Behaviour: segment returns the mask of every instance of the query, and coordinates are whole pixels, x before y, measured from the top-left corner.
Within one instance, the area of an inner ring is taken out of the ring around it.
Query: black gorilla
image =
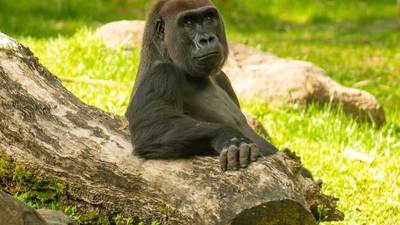
[[[239,103],[228,79],[221,69],[227,57],[228,51],[223,22],[215,6],[209,0],[160,0],[154,6],[148,18],[143,39],[140,65],[127,115],[135,154],[143,158],[150,159],[179,158],[215,153],[220,153],[221,169],[226,170],[234,170],[248,166],[250,162],[256,161],[260,154],[269,155],[278,152],[276,148],[253,131],[249,126],[240,109]]]

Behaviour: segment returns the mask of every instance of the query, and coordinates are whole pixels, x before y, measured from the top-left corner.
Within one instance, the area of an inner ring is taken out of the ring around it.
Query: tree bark
[[[221,173],[217,157],[198,157],[186,160],[142,160],[132,155],[132,147],[127,130],[122,128],[126,122],[124,118],[107,113],[85,104],[63,87],[59,79],[53,75],[39,63],[30,50],[4,34],[0,33],[0,150],[19,162],[26,163],[48,175],[54,176],[66,183],[68,196],[80,205],[111,213],[119,213],[124,216],[135,216],[145,220],[150,218],[159,220],[164,224],[296,224],[317,224],[312,211],[319,207],[324,214],[325,219],[336,220],[341,218],[341,213],[336,210],[336,199],[320,193],[321,182],[303,178],[299,173],[301,166],[299,159],[288,151],[282,151],[275,155],[260,160],[243,171]]]

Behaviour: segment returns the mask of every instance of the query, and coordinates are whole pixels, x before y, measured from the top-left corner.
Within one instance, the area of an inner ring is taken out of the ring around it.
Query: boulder
[[[5,193],[0,191],[0,225],[48,225],[48,223],[32,208],[27,205],[21,201]]]
[[[76,223],[63,213],[64,212],[52,210],[46,209],[38,209],[37,211],[44,219],[48,224],[49,225],[76,225]]]
[[[340,84],[329,77],[323,69],[316,66],[311,63],[303,61],[282,59],[268,53],[264,53],[258,50],[239,44],[233,44],[229,46],[231,50],[228,62],[224,68],[224,70],[228,75],[237,94],[242,101],[250,101],[254,100],[275,105],[289,107],[303,107],[311,103],[341,105],[346,113],[359,120],[373,122],[378,126],[385,124],[385,115],[382,107],[379,103],[376,98],[367,92],[357,89],[345,87]]]
[[[352,88],[344,87],[329,77],[323,69],[311,63],[303,61],[283,59],[269,53],[265,53],[256,49],[239,44],[231,44],[229,57],[223,70],[227,73],[240,100],[245,101],[250,101],[255,100],[259,102],[274,105],[288,107],[303,107],[313,103],[323,104],[342,105],[345,113],[361,121],[369,121],[375,123],[378,127],[385,123],[385,115],[382,107],[374,96],[364,91]],[[101,27],[96,31],[96,35],[104,40],[107,46],[113,47],[118,46],[124,46],[127,48],[132,48],[140,45],[142,35],[145,24],[143,21],[117,21],[105,25]]]
[[[23,202],[17,199],[10,195],[0,191],[0,225],[75,225],[77,224],[68,217],[59,211],[50,210],[46,209],[42,209],[36,210],[30,207]]]
[[[144,21],[130,21],[125,20],[121,21],[112,22],[108,23],[96,30],[95,36],[99,38],[104,42],[107,47],[112,48],[121,47],[131,49],[139,46],[142,38],[144,29],[145,23]]]

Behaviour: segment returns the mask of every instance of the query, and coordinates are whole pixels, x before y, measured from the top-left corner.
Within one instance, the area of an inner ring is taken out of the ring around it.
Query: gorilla
[[[210,0],[159,0],[153,7],[147,21],[144,34],[141,53],[141,59],[130,103],[126,113],[135,154],[141,158],[150,159],[171,159],[192,157],[196,155],[219,154],[221,170],[236,170],[247,167],[250,163],[256,161],[259,156],[267,156],[277,152],[277,148],[261,137],[252,130],[241,111],[238,99],[227,77],[221,69],[228,55],[228,47],[224,29],[224,24],[218,11]]]

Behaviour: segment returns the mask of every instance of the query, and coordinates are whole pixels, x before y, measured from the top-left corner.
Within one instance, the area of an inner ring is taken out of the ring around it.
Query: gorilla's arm
[[[277,152],[278,150],[277,148],[263,138],[258,135],[253,129],[246,125],[242,128],[241,132],[247,137],[251,139],[254,143],[258,144],[260,148],[261,154],[265,156],[273,154]],[[215,79],[220,87],[226,91],[227,93],[237,105],[240,109],[239,99],[238,101],[237,95],[236,95],[229,79],[223,71],[220,71],[215,77]]]
[[[183,109],[183,73],[171,64],[160,64],[145,76],[145,78],[139,86],[133,97],[133,102],[128,110],[128,117],[132,140],[134,144],[135,152],[138,156],[149,159],[164,158],[176,158],[189,157],[194,155],[207,154],[213,149],[217,152],[221,153],[221,160],[228,160],[225,164],[221,162],[221,167],[229,166],[228,151],[233,145],[237,144],[236,153],[240,152],[240,148],[245,140],[243,135],[238,131],[232,128],[222,124],[199,121],[184,114]],[[259,154],[257,149],[247,146],[247,155],[254,152],[249,158],[254,161],[257,157],[255,153]],[[245,162],[242,166],[248,166]],[[236,158],[235,163],[240,160]]]
[[[235,103],[240,107],[239,101],[235,92],[233,88],[229,79],[223,71],[220,71],[215,77],[215,79],[220,87],[225,90]]]

